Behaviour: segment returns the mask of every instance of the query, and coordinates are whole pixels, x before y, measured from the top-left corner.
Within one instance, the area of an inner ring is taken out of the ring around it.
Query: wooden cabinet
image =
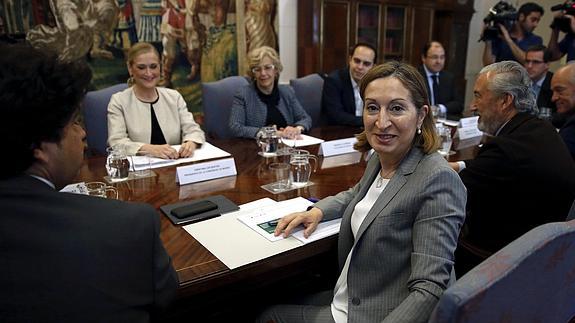
[[[393,59],[408,62],[416,66],[421,63],[421,50],[425,43],[431,40],[437,40],[443,43],[448,60],[446,68],[455,74],[463,84],[469,24],[473,10],[473,0],[439,0],[435,1],[407,0],[298,0],[298,77],[317,72],[328,73],[335,69],[347,66],[349,50],[356,42],[368,42],[378,49],[378,63]]]

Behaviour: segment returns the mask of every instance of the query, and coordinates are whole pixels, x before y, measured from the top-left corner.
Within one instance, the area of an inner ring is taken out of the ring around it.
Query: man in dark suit
[[[535,94],[537,105],[541,113],[541,108],[546,108],[550,109],[551,114],[555,114],[556,110],[555,104],[551,101],[552,93],[550,85],[553,73],[549,71],[549,62],[551,57],[551,53],[544,45],[537,45],[527,48],[524,66],[532,82],[532,89]]]
[[[460,276],[490,255],[533,228],[545,223],[565,220],[575,196],[575,165],[565,145],[553,126],[531,114],[535,106],[535,99],[530,87],[531,82],[526,71],[518,62],[505,61],[486,66],[481,70],[474,87],[474,98],[471,104],[471,111],[479,115],[478,127],[489,137],[480,149],[474,159],[450,164],[459,174],[467,189],[467,216],[456,253],[455,272]]]
[[[556,103],[557,109],[557,113],[554,119],[555,124],[559,129],[559,134],[567,146],[574,160],[575,160],[575,64],[570,64],[560,68],[555,74],[551,82],[551,86],[553,93],[552,100]]]
[[[422,64],[418,69],[426,81],[426,85],[430,98],[432,104],[438,111],[447,116],[448,119],[457,120],[461,118],[463,110],[463,99],[458,93],[453,74],[443,70],[445,65],[445,51],[440,42],[432,41],[424,45],[421,56]]]
[[[363,109],[363,102],[359,93],[359,82],[364,75],[372,68],[377,58],[377,54],[374,47],[365,43],[358,43],[350,50],[348,67],[336,70],[329,74],[324,83],[322,97],[322,111],[327,117],[328,124],[337,125],[347,125],[359,127],[363,125],[362,117]]]
[[[57,191],[75,178],[83,162],[85,132],[77,120],[82,99],[91,78],[90,68],[84,63],[77,62],[69,63],[58,61],[55,54],[48,54],[24,45],[0,45],[0,119],[0,137],[5,139],[3,148],[6,153],[0,175],[0,313],[0,322],[148,322],[156,310],[166,306],[172,298],[178,285],[177,276],[159,237],[160,225],[158,213],[148,205],[123,202],[116,200]]]

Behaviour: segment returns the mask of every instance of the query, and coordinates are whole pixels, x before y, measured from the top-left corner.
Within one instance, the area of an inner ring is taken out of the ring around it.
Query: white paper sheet
[[[156,168],[170,166],[185,163],[204,160],[224,157],[231,156],[229,153],[207,142],[202,145],[201,149],[196,149],[192,157],[175,159],[175,160],[166,159],[151,157],[151,168]],[[134,168],[136,171],[145,168],[149,158],[142,156],[130,156],[129,159],[134,164]],[[182,145],[172,145],[173,149],[179,150]]]
[[[294,139],[283,139],[282,137],[282,142],[286,145],[290,147],[300,147],[313,145],[322,143],[325,140],[306,135],[301,135],[302,139],[292,140]]]
[[[183,228],[229,268],[234,269],[281,253],[304,245],[304,243],[293,236],[273,242],[266,239],[254,230],[237,219],[240,216],[245,216],[272,205],[277,206],[283,202],[277,202],[269,198],[265,198],[248,203],[240,206],[240,210],[233,212],[208,220],[184,226]],[[315,233],[310,238],[306,240],[307,243],[318,240],[314,238]]]

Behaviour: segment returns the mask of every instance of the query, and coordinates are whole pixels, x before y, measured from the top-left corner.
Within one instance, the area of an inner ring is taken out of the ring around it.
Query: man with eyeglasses
[[[500,34],[499,38],[492,40],[485,40],[485,44],[483,56],[483,62],[484,66],[497,62],[508,60],[514,60],[523,64],[525,57],[525,50],[534,45],[539,45],[543,43],[541,37],[533,33],[544,13],[544,9],[539,5],[533,2],[529,2],[522,5],[517,11],[518,17],[510,31],[503,25],[499,24]],[[483,28],[487,28],[486,24]]]
[[[450,72],[443,70],[445,65],[445,51],[441,43],[434,41],[430,41],[424,45],[421,56],[422,64],[418,69],[420,73],[426,81],[425,83],[428,91],[430,101],[435,114],[442,115],[446,115],[448,119],[457,120],[461,118],[463,110],[463,101],[457,90],[454,77]]]
[[[327,116],[328,123],[334,125],[346,125],[359,127],[363,125],[362,117],[363,107],[363,102],[359,93],[359,83],[362,77],[373,67],[377,57],[376,49],[371,45],[366,43],[357,43],[351,50],[349,56],[349,67],[336,70],[329,74],[324,83],[322,98],[322,108],[323,114]]]
[[[554,114],[556,110],[555,104],[551,101],[552,93],[550,85],[553,73],[549,71],[549,62],[551,58],[551,52],[543,45],[537,45],[527,48],[524,65],[532,82],[532,89],[536,97],[537,106],[540,110],[548,108],[550,113]]]

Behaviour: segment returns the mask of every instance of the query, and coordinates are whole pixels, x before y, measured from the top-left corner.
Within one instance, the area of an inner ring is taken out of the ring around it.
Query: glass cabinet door
[[[385,12],[385,26],[384,49],[384,54],[385,60],[389,60],[393,59],[398,60],[402,60],[404,56],[404,49],[406,26],[406,11],[405,7],[401,7],[387,6]]]
[[[356,36],[357,42],[367,43],[371,45],[375,48],[379,48],[379,44],[380,16],[380,5],[376,4],[371,4],[359,3],[357,9],[357,32]]]

